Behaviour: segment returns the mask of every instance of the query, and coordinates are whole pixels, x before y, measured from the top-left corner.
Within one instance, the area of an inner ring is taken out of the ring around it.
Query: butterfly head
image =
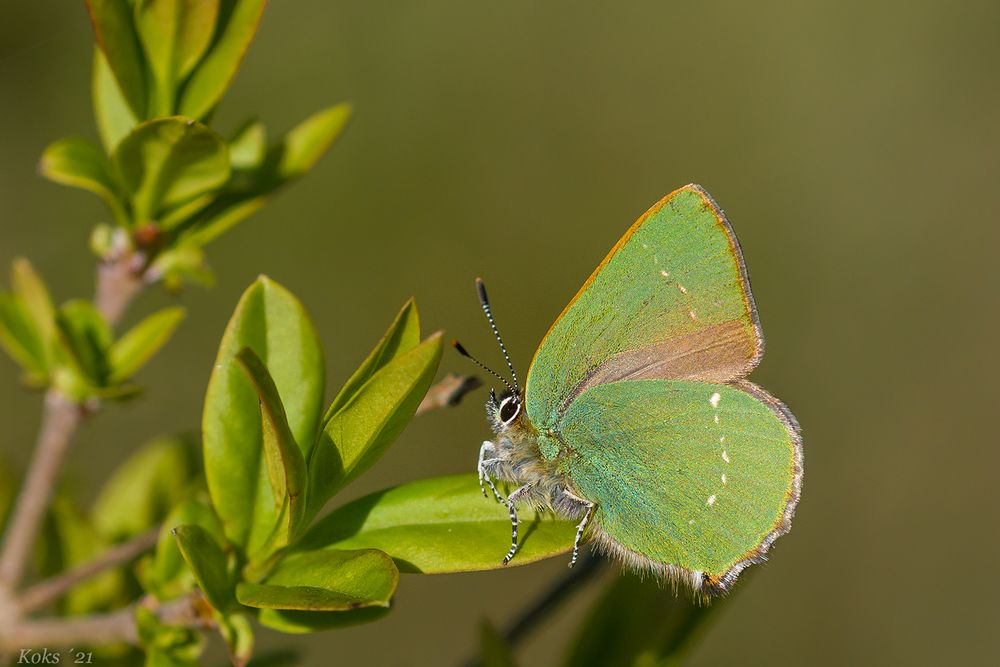
[[[494,431],[499,433],[512,427],[521,417],[523,405],[523,399],[521,395],[508,390],[498,397],[492,388],[486,406],[487,417]]]

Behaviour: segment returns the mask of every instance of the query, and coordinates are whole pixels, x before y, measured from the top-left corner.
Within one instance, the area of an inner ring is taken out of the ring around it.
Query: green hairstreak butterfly
[[[517,504],[526,503],[579,521],[570,566],[576,561],[581,540],[587,540],[636,569],[676,582],[685,582],[702,595],[726,592],[746,566],[763,561],[774,540],[788,531],[800,493],[803,466],[799,426],[790,411],[779,401],[745,378],[763,356],[763,338],[740,246],[722,211],[703,188],[690,184],[663,198],[630,227],[555,321],[537,349],[523,391],[496,327],[482,281],[477,281],[481,303],[511,371],[511,382],[491,370],[508,388],[499,398],[491,390],[486,412],[496,437],[481,446],[478,469],[484,494],[487,485],[510,510],[513,543],[503,562],[514,558],[517,547]],[[518,485],[505,500],[495,488],[494,477]]]

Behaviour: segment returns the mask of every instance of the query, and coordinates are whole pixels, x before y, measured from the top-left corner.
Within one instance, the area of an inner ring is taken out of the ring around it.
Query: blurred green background
[[[190,316],[170,345],[139,378],[149,391],[135,404],[108,409],[85,428],[72,453],[67,479],[86,498],[132,447],[159,433],[198,427],[204,388],[222,329],[241,291],[262,271],[288,286],[303,299],[321,331],[332,387],[347,377],[409,295],[416,296],[427,330],[443,328],[491,363],[499,358],[473,293],[473,277],[486,279],[506,341],[522,374],[551,320],[630,223],[660,196],[689,181],[704,184],[726,210],[743,244],[769,348],[756,380],[789,403],[804,427],[806,458],[805,489],[793,530],[724,606],[691,658],[694,664],[982,664],[995,652],[998,538],[994,472],[1000,460],[991,418],[996,412],[1000,141],[1000,4],[993,2],[636,2],[395,2],[302,0],[273,3],[214,125],[227,132],[252,111],[277,132],[322,106],[347,99],[356,115],[345,136],[315,171],[209,250],[219,285],[182,295]],[[82,1],[4,2],[0,40],[0,266],[19,254],[31,257],[60,300],[92,292],[93,259],[85,249],[91,227],[106,216],[96,197],[43,182],[33,168],[46,143],[70,133],[96,137],[88,100],[92,38]],[[306,664],[453,664],[473,651],[480,617],[502,625],[566,569],[558,559],[522,569],[436,578],[405,575],[389,619],[369,626],[293,639],[267,633],[260,644],[302,646]],[[419,417],[374,471],[349,489],[350,497],[407,479],[472,470],[486,429],[478,392],[459,408]],[[0,360],[1,454],[15,467],[27,462],[40,413],[39,397],[19,390],[11,362]],[[526,665],[547,665],[557,658],[597,588],[590,588],[535,633],[518,654]],[[129,313],[129,322],[172,298],[157,290],[144,295]],[[448,353],[442,370],[471,371],[465,360]]]

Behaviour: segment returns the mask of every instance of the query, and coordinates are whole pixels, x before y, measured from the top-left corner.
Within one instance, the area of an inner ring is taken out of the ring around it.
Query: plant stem
[[[97,270],[97,280],[94,304],[97,309],[112,327],[118,324],[128,305],[138,294],[144,286],[141,269],[136,266],[138,255],[127,253],[116,259],[99,262]]]
[[[216,626],[211,616],[211,609],[198,591],[164,603],[158,603],[153,597],[146,597],[138,603],[111,613],[56,619],[25,620],[0,628],[0,653],[8,653],[28,648],[59,648],[102,645],[122,642],[138,644],[138,636],[135,613],[137,607],[142,606],[152,610],[164,624],[209,630]]]
[[[160,528],[157,527],[139,535],[130,540],[113,546],[92,560],[33,586],[24,591],[19,597],[19,606],[22,614],[26,614],[41,608],[58,599],[75,585],[108,569],[126,563],[155,546],[160,534]]]
[[[83,416],[83,408],[54,389],[50,389],[45,396],[41,430],[37,442],[33,459],[16,501],[0,555],[0,609],[6,608],[23,575],[27,560],[46,510],[58,473],[75,431]],[[6,622],[8,618],[0,618],[0,624]]]
[[[72,647],[82,645],[102,645],[122,641],[132,643],[137,641],[131,606],[107,615],[86,616],[64,619],[47,619],[22,622],[14,626],[11,633],[0,636],[0,649],[7,651],[39,647],[50,648]]]

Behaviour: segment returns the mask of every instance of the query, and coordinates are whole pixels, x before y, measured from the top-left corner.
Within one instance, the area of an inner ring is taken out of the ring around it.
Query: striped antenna
[[[476,277],[476,284],[482,307],[494,334],[499,344],[513,379],[514,389],[514,394],[520,396],[519,386],[515,370],[502,338],[495,323],[489,303],[485,286],[481,278]]]
[[[518,393],[515,390],[505,378],[498,373],[481,362],[467,351],[457,340],[453,340],[452,343],[453,347],[463,356],[467,357],[483,369],[497,378],[515,395]],[[491,394],[494,403],[496,402],[495,395],[491,388]]]

